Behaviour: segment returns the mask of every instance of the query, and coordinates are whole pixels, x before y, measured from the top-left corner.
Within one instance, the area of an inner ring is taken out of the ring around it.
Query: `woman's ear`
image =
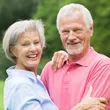
[[[9,49],[10,51],[13,55],[14,56],[16,57],[16,50],[14,46],[10,46]]]

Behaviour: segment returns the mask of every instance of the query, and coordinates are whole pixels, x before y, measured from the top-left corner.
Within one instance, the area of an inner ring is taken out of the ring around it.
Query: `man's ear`
[[[93,35],[93,31],[94,25],[93,23],[90,27],[90,35],[92,36]]]

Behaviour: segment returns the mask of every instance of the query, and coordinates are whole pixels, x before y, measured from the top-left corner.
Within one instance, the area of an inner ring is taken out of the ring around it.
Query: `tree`
[[[0,37],[1,35],[0,39],[1,41],[2,39],[3,34],[8,27],[10,25],[14,22],[18,20],[29,19],[30,19],[35,10],[36,10],[37,2],[36,0],[0,0]],[[8,60],[6,58],[3,51],[2,46],[2,42],[0,41],[0,80],[3,79],[5,79],[6,75],[7,77],[5,70],[13,64]]]
[[[95,28],[94,35],[91,41],[91,43],[95,49],[99,52],[104,54],[110,57],[110,42],[109,44],[110,40],[109,38],[110,34],[109,30],[110,28],[110,20],[109,22],[110,14],[110,2],[107,0],[96,0],[98,1],[93,4],[95,5],[90,8],[95,7],[93,11],[92,9],[93,13],[95,27],[93,28]]]
[[[87,7],[90,11],[93,17],[94,21],[94,33],[91,39],[91,47],[92,45],[95,49],[95,50],[108,56],[110,56],[110,38],[109,40],[110,32],[109,33],[110,25],[110,20],[109,22],[110,14],[110,2],[107,0],[99,0],[91,2],[88,0],[49,0],[51,1],[45,0],[10,0],[10,8],[9,6],[8,8],[8,4],[5,3],[9,2],[9,0],[1,0],[0,3],[0,18],[1,16],[0,25],[0,31],[4,32],[5,29],[13,22],[19,19],[27,19],[33,17],[31,18],[38,19],[42,19],[45,25],[45,33],[47,44],[46,42],[46,47],[44,50],[42,59],[38,69],[38,71],[39,75],[43,67],[51,58],[54,52],[58,50],[63,49],[61,42],[56,26],[56,17],[59,10],[63,5],[73,2],[78,3],[80,3]],[[3,65],[5,66],[2,67],[7,67],[8,63],[7,65],[4,65],[4,62],[7,60],[1,60],[0,58],[0,68],[2,64]],[[32,8],[36,5],[34,5],[32,4],[39,4],[35,6],[37,7]],[[35,8],[36,9],[36,10],[34,13]],[[8,22],[8,20],[10,21],[12,22]],[[4,55],[2,54],[0,53],[0,55]],[[1,72],[1,68],[0,69]],[[13,17],[15,18],[12,18]]]
[[[10,25],[14,22],[18,20],[26,19],[30,19],[34,11],[36,10],[37,2],[36,0],[0,0],[0,35],[3,35],[4,32],[8,27]]]
[[[45,62],[45,63],[49,60],[50,60],[54,52],[58,50],[63,49],[60,38],[58,32],[56,28],[56,17],[59,9],[64,5],[72,2],[79,3],[83,4],[83,5],[89,9],[93,17],[94,21],[94,35],[92,36],[91,43],[91,47],[92,45],[95,49],[95,50],[108,56],[110,56],[110,38],[109,40],[110,32],[109,33],[110,25],[110,20],[109,22],[110,14],[110,2],[107,0],[98,0],[94,2],[91,2],[87,0],[53,0],[50,1],[46,0],[42,0],[37,8],[37,10],[33,18],[42,19],[45,25],[45,33],[47,44],[47,46],[43,54],[43,57],[41,61],[41,65],[39,66],[43,67],[44,65],[44,60]],[[106,44],[106,50],[105,48],[105,42]],[[45,59],[49,59],[47,60],[45,61]],[[104,43],[102,43],[103,41]]]

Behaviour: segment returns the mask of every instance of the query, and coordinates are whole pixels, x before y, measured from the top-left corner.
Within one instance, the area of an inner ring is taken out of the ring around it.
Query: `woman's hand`
[[[61,65],[63,65],[66,60],[67,62],[68,56],[68,55],[65,51],[61,50],[56,52],[55,52],[52,58],[52,66],[55,71],[59,68],[63,66]]]
[[[104,98],[92,98],[91,96],[92,88],[91,86],[88,93],[80,103],[71,109],[72,110],[106,110],[107,100]]]

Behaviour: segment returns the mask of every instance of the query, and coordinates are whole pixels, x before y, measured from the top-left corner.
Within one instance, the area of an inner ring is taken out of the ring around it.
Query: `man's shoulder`
[[[47,70],[51,70],[52,68],[52,61],[48,61],[50,62],[47,62],[43,69],[42,70],[42,71]]]
[[[46,64],[42,70],[41,77],[42,75],[43,74],[48,74],[53,70],[52,66],[52,62],[50,61],[47,63]]]
[[[103,54],[97,53],[96,58],[95,56],[95,60],[103,64],[110,64],[110,58]]]
[[[49,61],[49,63],[48,61],[44,67],[47,66],[52,66],[52,61]]]
[[[91,54],[89,54],[89,58],[91,59],[90,64],[92,66],[100,67],[100,68],[107,65],[110,65],[110,58],[105,55],[95,51],[95,50],[92,49],[91,52]]]

